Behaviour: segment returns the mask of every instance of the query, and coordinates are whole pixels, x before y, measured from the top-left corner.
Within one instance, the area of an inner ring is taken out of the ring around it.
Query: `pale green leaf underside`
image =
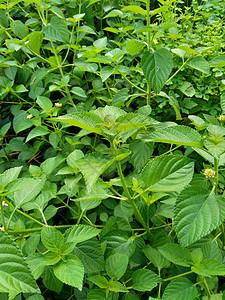
[[[149,162],[143,170],[141,174],[143,180],[145,184],[145,188],[147,188],[152,191],[178,191],[183,189],[187,185],[188,185],[192,178],[194,169],[194,163],[185,157],[172,155],[167,156],[159,157]]]
[[[178,278],[171,281],[166,288],[163,294],[162,300],[193,300],[197,298],[198,292],[195,285],[189,280],[186,278]]]
[[[209,193],[207,190],[197,187],[191,187],[186,189],[178,196],[175,207],[175,213],[174,222],[175,230],[177,234],[179,240],[182,246],[187,246],[203,237],[208,234],[215,229],[222,223],[225,218],[225,202],[223,196],[217,196],[213,193]]]
[[[7,234],[0,230],[0,292],[14,294],[14,296],[20,293],[40,293],[40,291],[22,254],[19,248],[14,242]]]
[[[177,125],[179,126],[173,126],[166,128],[162,130],[157,130],[151,133],[150,134],[145,140],[150,141],[159,142],[172,144],[189,146],[198,148],[202,148],[201,143],[201,137],[197,131],[189,127],[185,126],[181,126]]]

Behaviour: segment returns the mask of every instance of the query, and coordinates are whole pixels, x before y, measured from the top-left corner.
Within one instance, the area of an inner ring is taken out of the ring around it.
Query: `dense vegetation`
[[[225,227],[225,178],[223,173],[225,162],[225,58],[224,17],[225,3],[221,0],[193,1],[171,0],[164,1],[98,0],[2,0],[0,4],[0,143],[0,211],[0,300],[35,300],[52,299],[103,300],[161,300],[225,300]]]

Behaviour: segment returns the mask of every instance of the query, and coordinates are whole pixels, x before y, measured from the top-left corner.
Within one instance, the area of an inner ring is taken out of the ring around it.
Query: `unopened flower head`
[[[215,170],[211,169],[205,169],[204,173],[202,174],[204,174],[206,178],[214,178],[216,173]]]
[[[30,114],[28,116],[27,114],[27,119],[30,119],[34,117],[32,116],[34,115]]]
[[[225,122],[225,115],[220,115],[218,118],[219,121],[224,122]]]
[[[58,107],[62,107],[62,103],[57,103],[59,102],[55,103],[55,106]]]

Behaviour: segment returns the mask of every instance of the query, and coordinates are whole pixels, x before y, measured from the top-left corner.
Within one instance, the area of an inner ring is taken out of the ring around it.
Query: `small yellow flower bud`
[[[220,115],[218,118],[219,121],[224,122],[225,122],[225,115]]]
[[[153,41],[153,42],[155,45],[159,43],[158,42],[155,38]]]
[[[57,103],[59,102],[55,103],[55,106],[58,107],[62,107],[62,103]]]
[[[27,119],[29,119],[33,118],[33,115],[31,114],[30,113],[27,117]]]
[[[205,169],[204,173],[202,174],[204,174],[206,178],[214,178],[216,173],[213,169]]]

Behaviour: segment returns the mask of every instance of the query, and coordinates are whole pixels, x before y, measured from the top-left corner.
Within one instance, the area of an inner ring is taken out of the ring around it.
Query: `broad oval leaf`
[[[71,228],[66,230],[65,234],[65,238],[67,242],[72,242],[79,243],[90,239],[94,237],[100,233],[100,230],[90,226],[86,225],[76,225]]]
[[[178,197],[175,205],[174,218],[174,226],[179,240],[182,246],[187,246],[203,237],[208,234],[215,229],[222,223],[225,218],[225,202],[223,196],[218,196],[213,193],[206,190],[202,188],[193,186],[185,189]]]
[[[147,246],[149,247],[143,249],[143,251],[145,255],[154,265],[156,267],[160,270],[169,266],[170,264],[170,262],[162,255],[158,249],[152,248],[151,246]]]
[[[199,263],[197,264],[191,268],[194,273],[205,276],[224,276],[225,274],[225,266],[223,263],[213,259],[206,259]]]
[[[145,187],[152,191],[178,191],[183,189],[187,185],[188,185],[192,178],[194,169],[194,163],[187,158],[181,156],[171,155],[167,155],[169,156],[164,156],[156,158],[149,162],[143,170],[141,176],[145,184]]]
[[[186,267],[189,267],[191,264],[192,263],[191,254],[189,250],[184,248],[178,244],[167,244],[165,245],[160,247],[159,250],[162,255],[167,259],[175,264]]]
[[[197,56],[191,59],[191,60],[187,62],[187,65],[194,69],[198,70],[206,74],[209,74],[210,72],[209,63],[201,56]]]
[[[1,281],[0,288],[0,292],[13,294],[15,298],[15,296],[20,293],[40,293],[40,291],[22,254],[19,248],[9,236],[4,232],[0,230],[0,283]],[[11,300],[14,297],[10,297]]]
[[[45,26],[43,30],[46,39],[51,40],[55,42],[59,42],[57,41],[63,42],[65,43],[69,41],[69,32],[67,28],[67,25],[65,21],[55,16],[53,16],[50,21],[50,23],[46,26]]]
[[[199,133],[195,130],[189,127],[185,126],[173,126],[166,128],[157,130],[151,133],[145,139],[146,141],[150,141],[166,143],[178,145],[191,146],[191,147],[202,148],[201,141],[201,137]]]
[[[163,300],[181,300],[179,299],[186,300],[194,300],[198,296],[198,292],[195,285],[191,281],[186,278],[178,278],[173,280],[167,285],[167,286],[163,294],[162,299]]]
[[[44,227],[41,231],[41,238],[42,242],[47,249],[54,252],[57,252],[63,247],[64,243],[64,237],[62,233],[58,230],[54,228],[48,227]]]
[[[103,132],[99,124],[103,123],[102,122],[102,120],[100,117],[93,113],[88,112],[84,112],[82,113],[76,113],[64,115],[57,118],[53,118],[54,121],[56,121],[68,124],[74,126],[99,134],[103,134]]]
[[[124,274],[127,268],[128,264],[128,260],[129,260],[128,256],[120,253],[115,253],[107,258],[106,261],[105,268],[108,275],[110,277],[116,280],[119,280]]]
[[[170,74],[172,70],[173,65],[171,52],[166,49],[162,48],[154,52],[145,52],[142,58],[141,63],[143,71],[147,81],[148,82],[155,93],[159,93],[164,85]]]
[[[64,256],[64,260],[62,260],[55,265],[53,270],[56,277],[62,282],[77,288],[82,291],[83,280],[84,276],[84,267],[80,260],[74,255],[73,256],[72,254],[65,257]]]
[[[132,287],[134,290],[141,291],[151,291],[154,287],[158,286],[157,285],[161,280],[153,271],[146,269],[139,269],[132,274],[132,278],[133,282]]]

